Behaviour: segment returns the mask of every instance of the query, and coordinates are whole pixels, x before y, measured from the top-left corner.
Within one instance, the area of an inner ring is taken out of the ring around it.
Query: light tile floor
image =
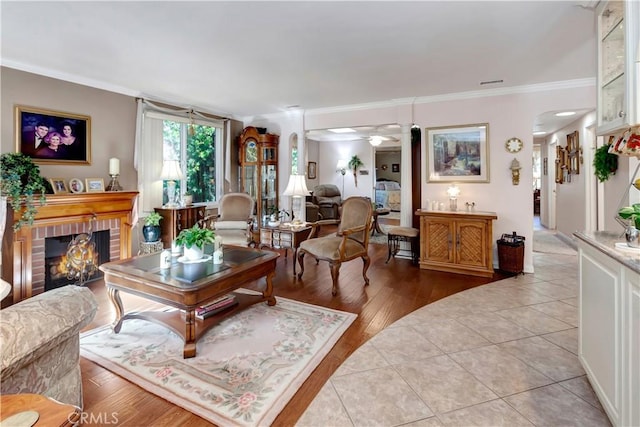
[[[578,293],[577,254],[567,254],[566,245],[559,241],[564,247],[561,253],[534,252],[535,274],[520,275],[459,293],[424,307],[406,316],[378,334],[353,353],[332,376],[297,423],[299,427],[319,426],[610,426],[609,421],[591,387],[577,357]]]

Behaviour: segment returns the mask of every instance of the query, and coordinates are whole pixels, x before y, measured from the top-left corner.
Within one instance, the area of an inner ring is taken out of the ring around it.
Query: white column
[[[412,172],[411,149],[411,124],[402,124],[401,127],[401,210],[400,225],[404,227],[411,227],[413,215],[412,208]]]

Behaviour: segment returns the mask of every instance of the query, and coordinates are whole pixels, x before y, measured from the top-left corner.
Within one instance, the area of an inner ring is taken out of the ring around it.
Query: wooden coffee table
[[[224,246],[224,264],[214,265],[211,260],[199,263],[180,263],[174,257],[170,269],[160,270],[160,253],[156,253],[103,264],[99,267],[103,272],[109,298],[115,308],[116,316],[113,326],[114,333],[119,333],[123,322],[128,319],[142,319],[161,324],[183,337],[185,343],[183,352],[184,358],[194,357],[196,353],[196,342],[206,331],[226,317],[253,304],[264,301],[271,306],[276,304],[272,283],[278,254],[274,252],[234,246]],[[125,313],[119,293],[121,291],[136,295],[178,309],[171,311],[150,311]],[[195,318],[195,309],[209,301],[229,293],[234,293],[238,302],[234,307],[203,320]],[[262,294],[252,295],[235,291],[246,283],[266,277],[266,285]]]

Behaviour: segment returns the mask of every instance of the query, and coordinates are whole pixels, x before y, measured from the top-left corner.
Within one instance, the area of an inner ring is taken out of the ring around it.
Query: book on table
[[[218,313],[229,308],[238,304],[236,297],[232,294],[227,294],[208,303],[197,308],[195,312],[196,318],[203,319]]]

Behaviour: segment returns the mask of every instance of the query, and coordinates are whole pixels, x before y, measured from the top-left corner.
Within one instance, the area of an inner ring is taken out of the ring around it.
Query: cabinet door
[[[482,267],[486,266],[487,260],[487,224],[483,221],[467,221],[461,220],[455,222],[455,262],[460,265]]]
[[[434,218],[423,218],[421,226],[421,235],[426,236],[425,245],[423,252],[425,261],[434,261],[446,263],[453,262],[453,252],[452,248],[453,242],[453,224],[450,220]]]

